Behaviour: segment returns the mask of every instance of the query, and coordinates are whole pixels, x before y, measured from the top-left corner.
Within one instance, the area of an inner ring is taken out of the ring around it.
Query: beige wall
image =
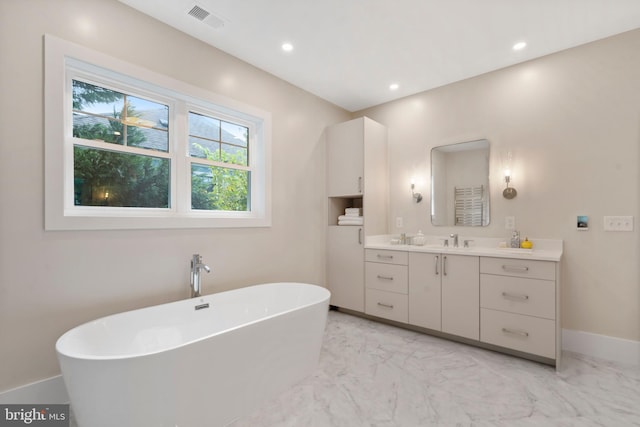
[[[504,216],[516,216],[516,227],[527,237],[564,239],[562,305],[562,327],[640,341],[638,230],[640,226],[639,210],[640,52],[640,30],[631,32],[385,104],[354,114],[368,116],[389,127],[390,161],[390,229],[397,233],[395,218],[404,217],[404,232],[414,233],[421,229],[427,234],[447,234],[455,231],[463,235],[510,236],[504,226]],[[429,151],[435,146],[487,137],[491,145],[491,185],[492,221],[489,227],[480,229],[443,227],[432,227],[429,218],[430,196],[417,206],[411,199],[410,180],[413,175],[424,184],[415,190],[429,194]],[[505,182],[500,174],[501,161],[510,150],[513,154],[513,185],[518,191],[518,197],[510,201],[501,197]],[[603,215],[634,215],[636,232],[624,233],[603,231]],[[576,215],[589,215],[590,231],[576,231]]]
[[[203,278],[204,294],[269,281],[301,281],[321,284],[324,280],[324,157],[323,134],[325,126],[350,119],[349,113],[141,14],[113,0],[1,0],[0,5],[0,379],[0,391],[59,374],[54,348],[55,340],[69,328],[93,318],[120,311],[188,297],[190,255],[199,252],[214,270]],[[258,229],[71,232],[45,232],[43,226],[43,36],[46,32],[268,111],[272,112],[273,204],[273,227]]]

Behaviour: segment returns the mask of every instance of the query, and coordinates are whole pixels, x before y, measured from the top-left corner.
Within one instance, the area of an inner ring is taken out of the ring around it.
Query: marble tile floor
[[[319,367],[314,374],[279,396],[268,401],[252,414],[232,424],[233,427],[306,427],[475,426],[640,426],[640,369],[566,353],[559,373],[552,367],[510,356],[449,341],[332,311],[329,315]]]
[[[550,366],[382,324],[331,310],[329,314],[319,367],[314,374],[280,395],[266,402],[255,412],[233,423],[231,427],[339,427],[512,426],[600,426],[613,427],[640,426],[640,368],[612,363],[565,352],[562,369],[558,372]],[[72,418],[70,427],[77,427]]]

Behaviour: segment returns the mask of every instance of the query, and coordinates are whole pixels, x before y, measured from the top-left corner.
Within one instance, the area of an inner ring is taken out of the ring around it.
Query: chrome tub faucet
[[[210,273],[210,267],[203,263],[201,255],[197,254],[194,254],[191,261],[191,278],[190,282],[191,298],[197,297],[201,296],[201,270],[204,270],[208,273]]]

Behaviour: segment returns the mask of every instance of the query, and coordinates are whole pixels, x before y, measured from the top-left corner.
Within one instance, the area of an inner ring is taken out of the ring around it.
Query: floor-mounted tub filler
[[[225,426],[259,406],[262,401],[284,390],[313,372],[318,362],[327,315],[330,292],[320,286],[297,283],[273,283],[253,286],[117,314],[92,321],[68,331],[57,341],[56,348],[63,376],[78,425],[82,427],[168,427]]]

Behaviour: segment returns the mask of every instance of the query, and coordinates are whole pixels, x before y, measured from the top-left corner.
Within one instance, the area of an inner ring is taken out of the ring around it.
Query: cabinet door
[[[364,312],[364,267],[363,228],[352,226],[329,226],[327,237],[327,285],[331,293],[331,301],[332,305],[357,311]]]
[[[366,217],[365,231],[367,235],[388,234],[388,217],[389,203],[388,199],[389,189],[389,182],[387,160],[387,129],[382,125],[368,118],[363,118],[364,122],[364,188],[363,211]]]
[[[411,252],[409,255],[409,323],[413,325],[419,326],[435,330],[441,330],[441,276],[442,272],[441,263],[441,254],[434,254]]]
[[[472,339],[479,340],[479,257],[442,254],[442,331],[447,333]]]
[[[363,119],[358,119],[328,127],[327,132],[327,193],[328,197],[362,195],[364,190],[364,134]]]

